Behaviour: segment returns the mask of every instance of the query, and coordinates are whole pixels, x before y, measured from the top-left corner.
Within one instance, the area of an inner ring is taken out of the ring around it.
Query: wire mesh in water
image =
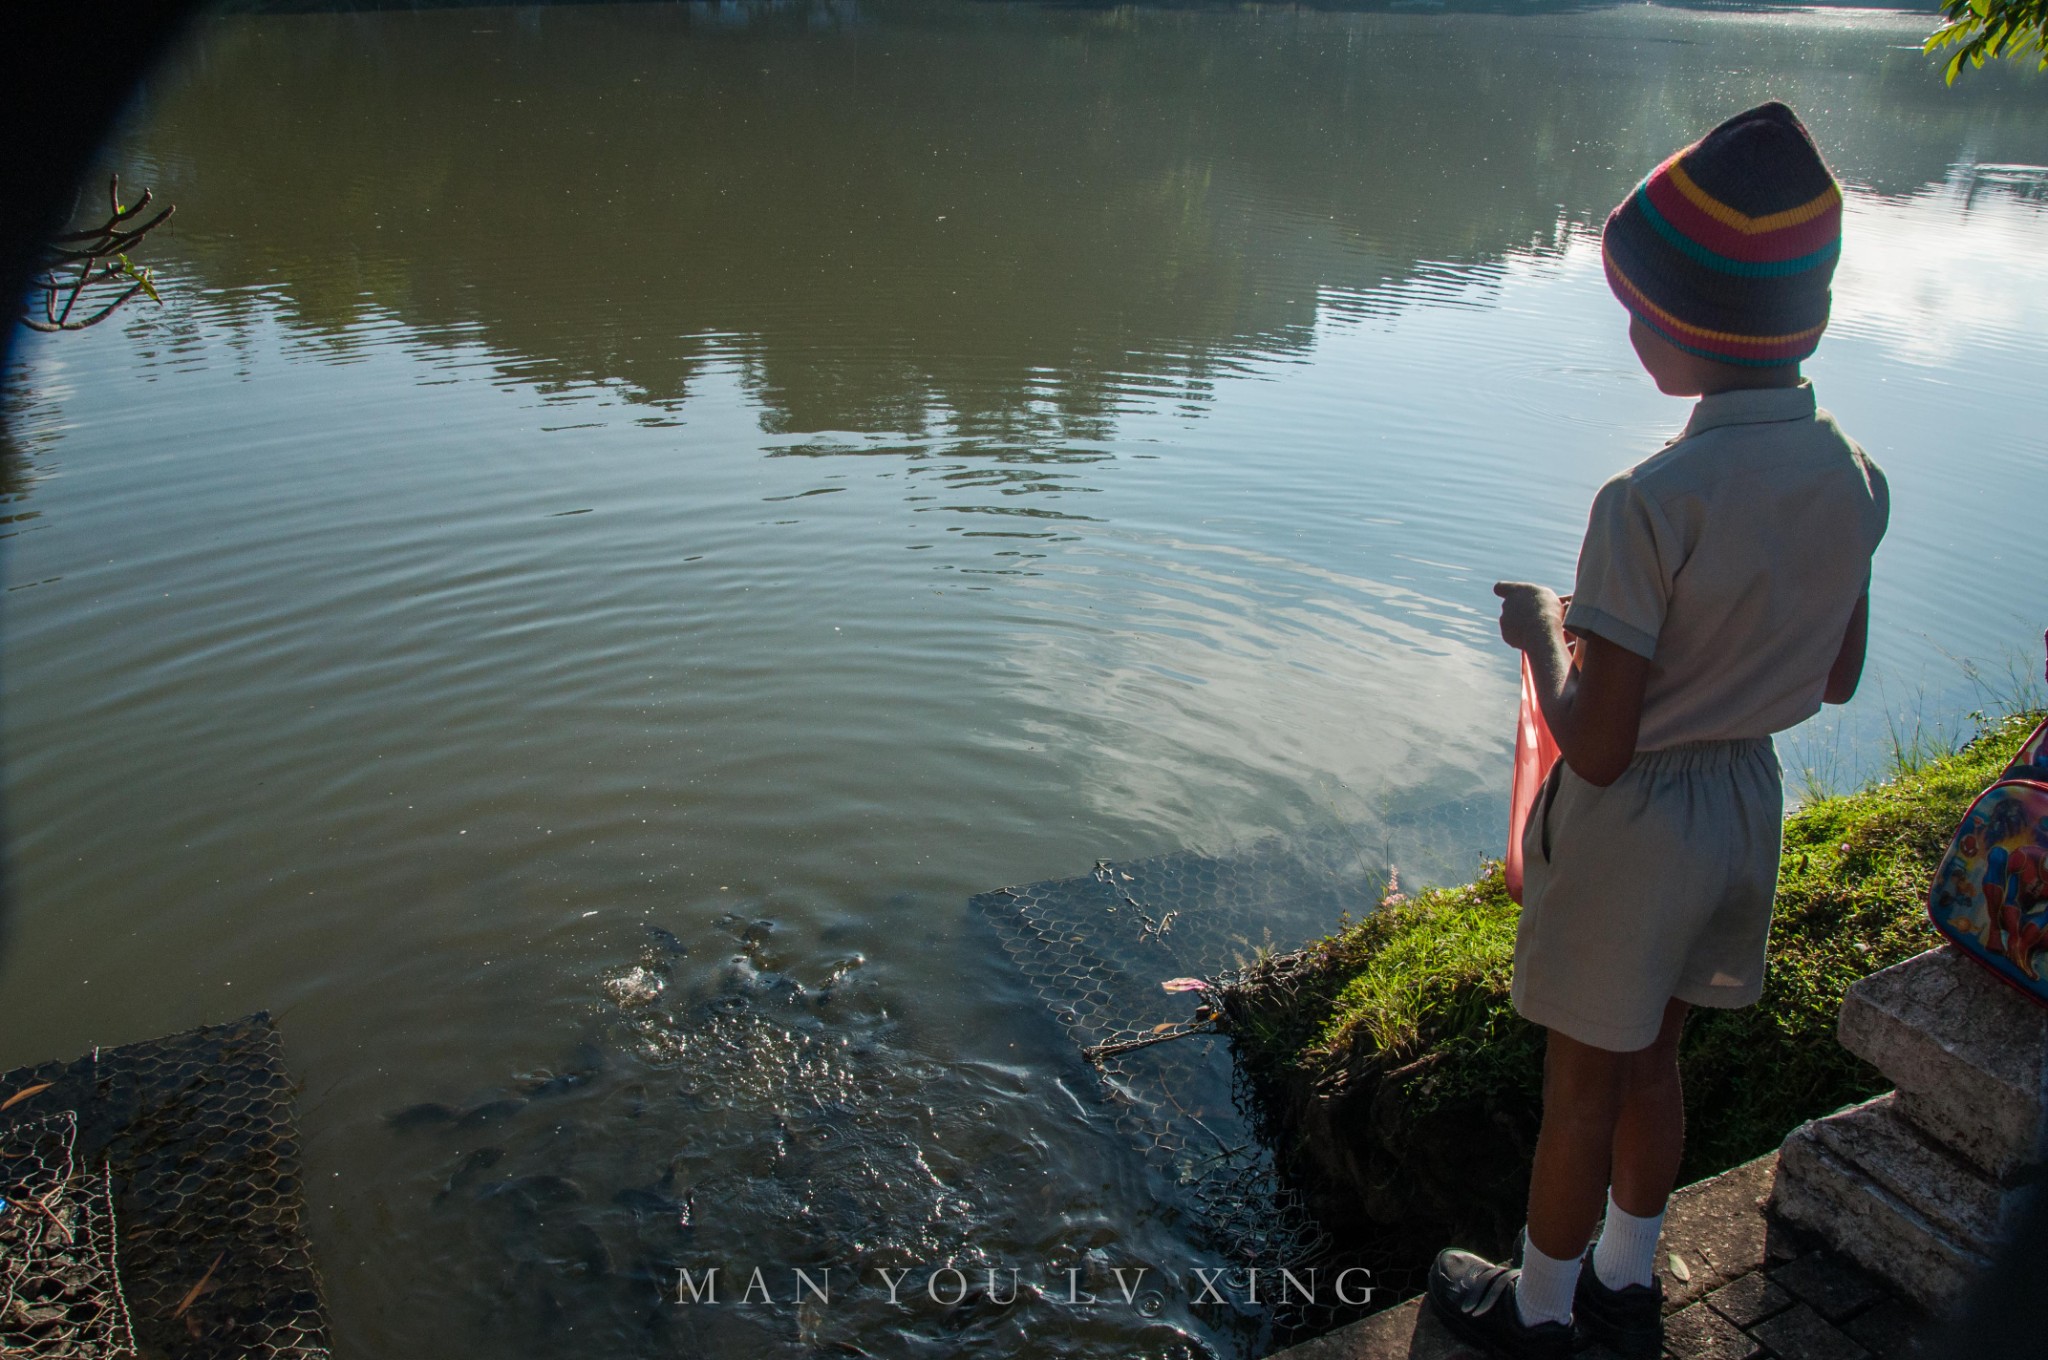
[[[1322,1268],[1322,1282],[1312,1291],[1267,1292],[1261,1303],[1276,1338],[1294,1338],[1324,1331],[1360,1311],[1340,1301],[1329,1281],[1332,1241],[1301,1195],[1279,1175],[1271,1151],[1261,1142],[1223,1035],[1186,1029],[1197,998],[1163,990],[1161,983],[1177,977],[1214,978],[1249,961],[1274,921],[1292,929],[1330,928],[1345,910],[1357,915],[1375,903],[1384,873],[1346,855],[1321,863],[1270,846],[1221,858],[1181,852],[1125,863],[1100,861],[1089,875],[981,893],[972,903],[993,925],[1005,950],[1069,1038],[1093,1060],[1117,1124],[1192,1220],[1193,1233],[1224,1258],[1276,1280],[1278,1271]]]
[[[133,1354],[134,1340],[114,1263],[115,1230],[107,1173],[81,1168],[76,1157],[77,1118],[68,1110],[0,1128],[0,1355],[28,1360],[111,1360]]]
[[[303,1195],[291,1086],[278,1037],[266,1014],[0,1074],[0,1168],[0,1251],[7,1259],[1,1285],[0,1354],[96,1357],[138,1354],[177,1360],[309,1360],[327,1355],[327,1322],[319,1283],[301,1226]]]

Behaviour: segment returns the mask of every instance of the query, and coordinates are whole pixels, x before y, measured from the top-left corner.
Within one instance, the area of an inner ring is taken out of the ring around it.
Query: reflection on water
[[[152,246],[169,301],[89,334],[30,344],[9,391],[4,708],[16,908],[0,1011],[0,1065],[271,1007],[303,1078],[313,1223],[344,1347],[356,1355],[621,1353],[1144,1354],[1254,1351],[1260,1323],[1162,1296],[1156,1315],[1030,1296],[1015,1306],[687,1311],[651,1300],[651,1282],[682,1258],[783,1271],[814,1262],[1186,1271],[1217,1263],[1177,1186],[1135,1160],[1103,1093],[964,901],[974,893],[1184,848],[1343,846],[1331,893],[1364,904],[1389,866],[1408,883],[1457,877],[1501,841],[1513,672],[1492,627],[1494,578],[1567,580],[1591,490],[1683,422],[1635,370],[1591,233],[1631,181],[1685,137],[1768,93],[1806,110],[1851,191],[1834,331],[1812,368],[1824,399],[1891,474],[1896,517],[1877,566],[1872,684],[1856,704],[1787,738],[1788,764],[1858,777],[1901,712],[1940,727],[1984,701],[1944,653],[1989,665],[2032,641],[2039,590],[1983,586],[2017,552],[2047,404],[2036,379],[2048,351],[2048,83],[1997,70],[1949,92],[1912,47],[1928,17],[1856,13],[1337,14],[1012,8],[629,5],[221,17],[155,81],[115,159],[181,211]],[[1326,927],[1329,896],[1240,923],[1246,947]]]
[[[1844,256],[1837,276],[1834,333],[1876,339],[1895,357],[1938,373],[1968,363],[1973,349],[2027,349],[2039,343],[2038,290],[2048,275],[2033,250],[2048,202],[2048,169],[2038,165],[1961,164],[1936,182],[1857,214],[1858,251]]]
[[[1352,16],[1068,14],[943,6],[884,11],[751,9],[731,28],[686,7],[290,18],[219,25],[169,87],[137,155],[180,196],[195,269],[223,290],[272,283],[312,343],[345,356],[356,324],[387,308],[425,340],[480,339],[504,360],[502,376],[559,397],[594,383],[658,410],[676,408],[707,368],[736,364],[770,434],[863,434],[979,458],[1032,456],[1049,491],[1071,443],[1084,459],[1117,414],[1161,397],[1195,406],[1251,356],[1304,354],[1322,314],[1381,315],[1424,300],[1482,303],[1503,254],[1553,251],[1569,229],[1594,224],[1643,168],[1728,107],[1759,41],[1779,49],[1783,68],[1746,77],[1820,113],[1835,164],[1850,181],[1886,193],[1941,182],[1955,163],[2036,155],[2039,110],[2002,87],[1964,98],[1928,85],[1923,58],[1835,15],[1713,25],[1668,12],[1584,19]]]

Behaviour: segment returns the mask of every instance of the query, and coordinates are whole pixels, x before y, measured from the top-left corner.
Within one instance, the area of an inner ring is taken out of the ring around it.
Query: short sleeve
[[[1865,470],[1871,496],[1873,532],[1871,538],[1872,552],[1883,539],[1888,529],[1890,512],[1890,496],[1887,478],[1879,466],[1858,448],[1857,452]]]
[[[1580,555],[1575,588],[1564,623],[1575,632],[1596,634],[1648,660],[1654,657],[1670,599],[1677,547],[1662,517],[1641,492],[1628,472],[1609,480],[1595,497]]]

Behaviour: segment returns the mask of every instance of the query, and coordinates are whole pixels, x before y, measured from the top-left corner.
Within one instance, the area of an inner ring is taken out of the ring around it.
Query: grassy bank
[[[1540,1105],[1541,1032],[1515,1014],[1508,996],[1517,911],[1496,864],[1474,883],[1398,898],[1304,949],[1259,960],[1224,997],[1238,1060],[1260,1094],[1275,1137],[1339,1222],[1357,1213],[1390,1245],[1455,1237],[1498,1250],[1519,1225]],[[1962,750],[1902,766],[1885,784],[1810,802],[1787,820],[1767,979],[1759,1005],[1736,1011],[1695,1010],[1682,1050],[1689,1126],[1684,1180],[1711,1174],[1774,1147],[1797,1122],[1884,1090],[1881,1078],[1833,1039],[1842,994],[1853,981],[1935,944],[1923,904],[1932,873],[1968,803],[1999,772],[2040,714],[1997,720]]]

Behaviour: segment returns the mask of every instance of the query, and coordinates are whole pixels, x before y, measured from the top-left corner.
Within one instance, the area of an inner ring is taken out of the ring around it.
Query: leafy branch
[[[24,323],[32,329],[45,332],[81,330],[97,324],[140,293],[161,304],[152,270],[135,265],[128,254],[145,236],[173,216],[175,204],[144,220],[144,214],[154,195],[146,188],[136,203],[124,206],[120,201],[118,175],[109,184],[109,216],[101,225],[56,236],[47,248],[40,276],[32,281]],[[41,293],[41,317],[36,316],[35,293]]]
[[[2048,0],[1943,0],[1944,24],[1926,38],[1922,48],[1929,54],[1949,53],[1945,68],[1946,82],[1953,84],[1966,64],[1980,69],[1986,61],[2000,57],[2019,58],[2031,53],[2039,53],[2041,69],[2048,70]]]

